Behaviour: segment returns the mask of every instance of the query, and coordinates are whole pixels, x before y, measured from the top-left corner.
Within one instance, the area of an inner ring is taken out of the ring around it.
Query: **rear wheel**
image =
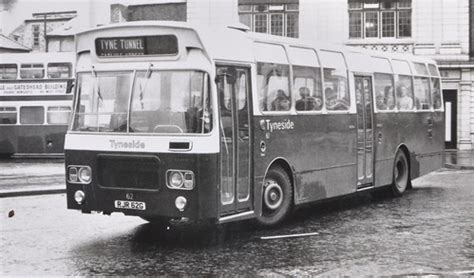
[[[409,185],[410,177],[409,172],[408,159],[403,151],[399,150],[396,155],[393,168],[393,180],[391,188],[392,190],[392,194],[397,197],[402,195],[407,189]]]
[[[257,217],[257,223],[263,226],[271,226],[279,224],[287,217],[291,210],[293,203],[293,192],[291,186],[291,182],[289,177],[285,170],[280,165],[269,169],[264,181],[264,184],[262,200],[262,215]]]

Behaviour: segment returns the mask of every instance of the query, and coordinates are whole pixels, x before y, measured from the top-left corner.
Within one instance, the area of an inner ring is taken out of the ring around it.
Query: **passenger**
[[[347,99],[343,98],[339,98],[338,99],[337,94],[332,88],[328,87],[325,90],[326,102],[326,106],[328,110],[345,110],[349,109],[350,105],[349,101]]]
[[[310,102],[309,95],[310,97],[310,90],[306,87],[300,87],[299,90],[299,94],[300,92],[301,99],[297,100],[296,103],[296,110],[301,111],[309,110],[313,110],[313,107],[310,107],[311,103]]]
[[[435,91],[433,93],[433,105],[434,109],[438,109],[441,108],[441,97],[439,91],[440,90],[435,89]]]
[[[399,97],[398,97],[397,101],[398,109],[401,110],[411,110],[413,107],[413,99],[409,96],[408,95],[408,89],[404,86],[400,86],[398,90]]]
[[[393,87],[391,86],[386,86],[384,89],[384,103],[386,107],[386,109],[393,109],[395,105],[394,101],[393,92]]]
[[[378,110],[385,110],[387,109],[387,105],[385,103],[385,98],[383,94],[377,94],[376,99],[376,105]]]
[[[290,101],[288,97],[283,90],[279,89],[278,91],[277,89],[277,94],[276,98],[271,104],[272,111],[288,111],[290,108]]]
[[[336,101],[336,95],[333,89],[329,87],[328,86],[325,90],[326,104],[328,106],[334,105]]]

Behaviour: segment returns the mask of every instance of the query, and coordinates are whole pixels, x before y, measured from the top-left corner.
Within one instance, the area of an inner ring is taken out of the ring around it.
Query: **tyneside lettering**
[[[286,120],[278,122],[271,122],[271,120],[267,119],[266,121],[265,119],[266,125],[266,129],[271,132],[275,131],[292,130],[293,130],[295,125],[294,122],[288,119],[289,120]]]
[[[126,142],[123,141],[109,140],[110,144],[110,147],[114,149],[114,150],[121,149],[144,149],[145,147],[145,143],[140,141],[141,140],[134,140]]]

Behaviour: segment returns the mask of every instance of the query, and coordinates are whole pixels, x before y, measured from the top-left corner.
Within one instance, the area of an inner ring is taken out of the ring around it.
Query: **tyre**
[[[399,150],[396,154],[394,162],[393,171],[393,180],[391,188],[392,194],[396,197],[402,196],[409,186],[410,178],[408,160],[404,152]]]
[[[281,166],[277,166],[269,169],[269,170],[264,180],[264,184],[262,200],[262,215],[257,217],[257,224],[264,226],[272,226],[282,223],[292,210],[293,204],[293,192],[290,179],[285,170]]]

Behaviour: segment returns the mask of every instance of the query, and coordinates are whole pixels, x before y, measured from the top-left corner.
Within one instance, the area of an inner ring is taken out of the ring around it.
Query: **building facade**
[[[436,60],[439,64],[442,77],[446,114],[446,144],[447,148],[474,149],[474,42],[473,19],[474,1],[464,0],[299,0],[239,0],[238,14],[240,22],[249,26],[253,31],[288,36],[295,36],[303,39],[327,41],[375,50],[405,53],[427,56]],[[292,23],[292,17],[298,17],[298,24]]]
[[[33,14],[33,18],[27,19],[10,34],[9,37],[19,43],[29,48],[34,52],[48,52],[48,34],[54,30],[59,28],[72,19],[77,16],[76,11],[68,11],[64,12],[52,12],[37,14]]]

